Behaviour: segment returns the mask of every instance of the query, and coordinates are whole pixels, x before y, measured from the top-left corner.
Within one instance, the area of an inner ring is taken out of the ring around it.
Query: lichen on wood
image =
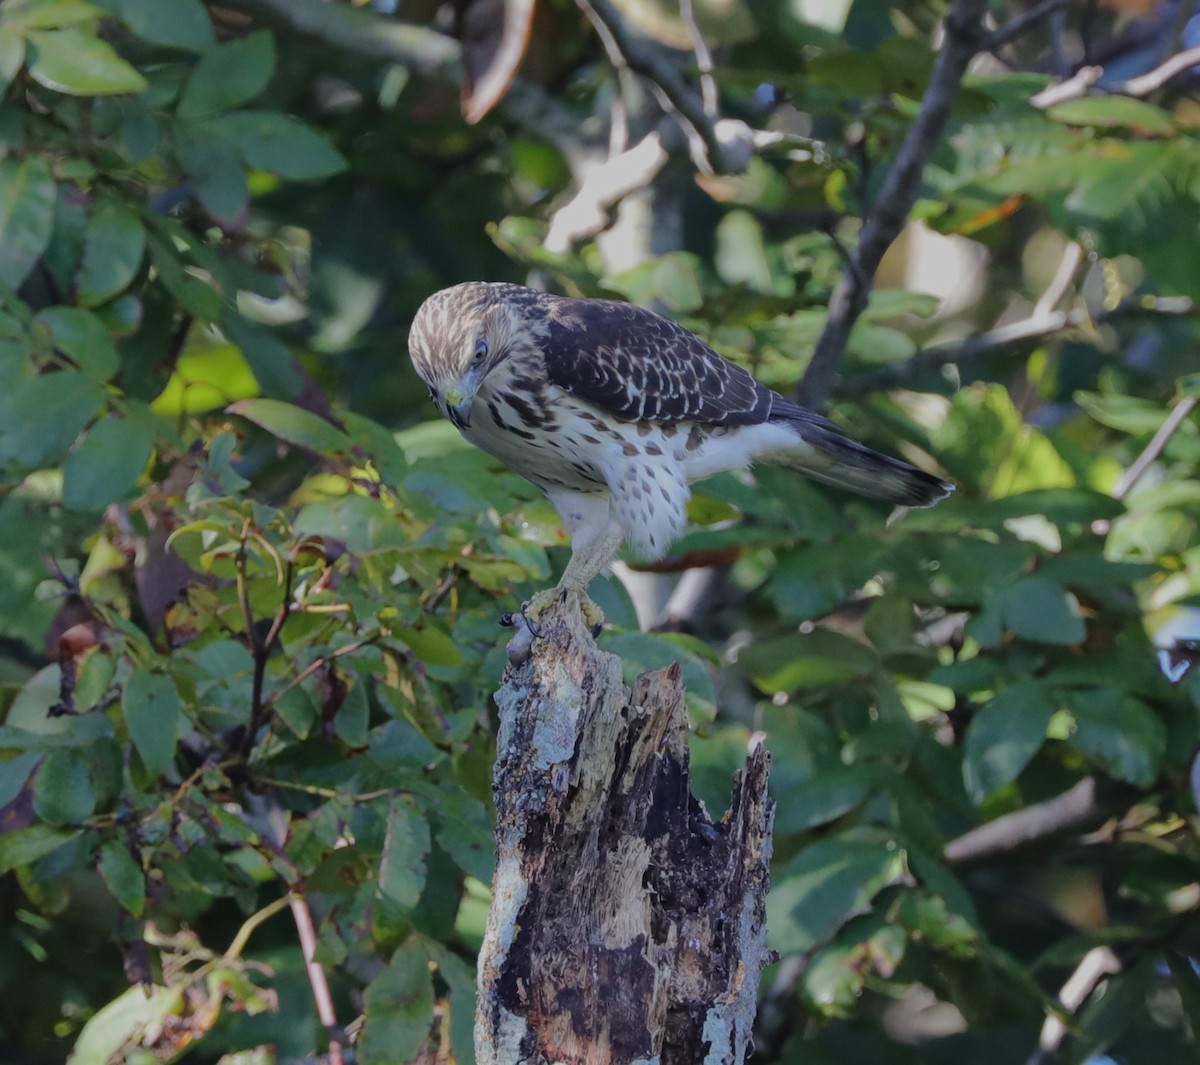
[[[598,648],[583,623],[575,594],[570,594],[545,614],[528,660],[508,671],[497,697],[501,721],[494,784],[497,812],[497,854],[492,903],[480,964],[475,1046],[480,1065],[563,1062],[572,1065],[740,1063],[749,1051],[760,972],[772,957],[764,942],[773,803],[767,796],[769,755],[759,745],[734,779],[731,808],[715,823],[689,789],[688,725],[678,665],[641,675],[631,689],[623,683],[621,661]]]

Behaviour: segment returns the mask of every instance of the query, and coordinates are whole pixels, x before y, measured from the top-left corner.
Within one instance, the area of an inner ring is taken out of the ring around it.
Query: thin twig
[[[1074,1016],[1091,996],[1104,978],[1122,972],[1122,962],[1108,946],[1098,946],[1087,952],[1060,991],[1059,1001],[1065,1013]],[[1027,1065],[1042,1065],[1046,1062],[1055,1060],[1068,1032],[1068,1027],[1061,1017],[1048,1015],[1040,1032],[1038,1049],[1028,1059]]]
[[[701,98],[694,93],[679,70],[645,42],[630,33],[621,15],[608,0],[576,0],[597,28],[604,27],[604,36],[611,41],[625,66],[645,77],[659,90],[668,107],[681,119],[686,128],[696,135],[702,143],[708,168],[718,173],[728,171],[726,149],[717,133],[716,123],[707,111]],[[705,159],[697,158],[696,163],[703,166]]]
[[[1113,497],[1119,500],[1123,499],[1136,485],[1141,478],[1159,457],[1169,441],[1180,426],[1196,407],[1198,401],[1196,396],[1184,396],[1177,401],[1160,427],[1142,452],[1124,473],[1113,490]]]
[[[701,99],[704,110],[709,119],[715,121],[718,116],[718,97],[716,81],[712,74],[713,68],[712,54],[695,18],[693,0],[680,0],[680,14],[689,34],[700,74]]]
[[[311,676],[338,658],[354,653],[384,638],[385,633],[379,632],[358,639],[314,660],[302,671],[264,700],[264,706],[268,707],[274,705],[281,697],[300,685]]]
[[[1143,97],[1162,87],[1173,78],[1200,63],[1200,46],[1195,46],[1178,53],[1147,73],[1117,84],[1112,91],[1128,96]]]
[[[1052,313],[1065,295],[1082,261],[1083,253],[1081,246],[1076,241],[1069,241],[1064,248],[1060,262],[1052,279],[1035,304],[1031,317],[1036,318]]]
[[[1066,7],[1070,0],[1043,0],[1039,4],[1016,16],[990,33],[983,43],[981,51],[995,51],[1022,35],[1048,16],[1061,9]]]
[[[317,941],[315,928],[310,909],[304,896],[294,890],[288,897],[319,1019],[328,1036],[328,1056],[330,1065],[343,1065],[342,1030],[338,1024],[327,978],[323,967],[315,960]]]
[[[902,230],[919,193],[923,171],[943,133],[968,64],[977,53],[984,39],[983,20],[987,7],[987,0],[956,0],[945,22],[945,37],[918,115],[905,137],[870,216],[866,218],[853,257],[853,265],[844,270],[831,296],[828,318],[797,392],[800,401],[817,408],[823,406],[836,378],[852,328],[867,304],[870,287],[863,279],[872,279],[884,254]]]
[[[1104,90],[1108,94],[1142,98],[1161,88],[1178,75],[1200,64],[1200,45],[1178,53],[1147,73],[1125,81],[1106,86]],[[1084,66],[1070,79],[1050,86],[1033,96],[1030,101],[1035,107],[1046,109],[1084,96],[1103,76],[1105,68],[1098,66]]]

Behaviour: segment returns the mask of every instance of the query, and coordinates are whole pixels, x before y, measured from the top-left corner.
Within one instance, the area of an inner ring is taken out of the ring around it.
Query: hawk
[[[723,471],[743,469],[759,461],[787,466],[821,482],[897,504],[928,507],[952,491],[952,485],[905,462],[878,453],[846,437],[832,422],[771,390],[681,326],[642,307],[608,300],[566,298],[507,283],[466,282],[435,293],[419,307],[408,338],[412,362],[438,408],[470,441],[543,490],[561,518],[571,541],[572,556],[556,589],[535,599],[528,612],[535,617],[564,587],[585,590],[626,541],[641,558],[659,559],[684,529],[691,483]]]

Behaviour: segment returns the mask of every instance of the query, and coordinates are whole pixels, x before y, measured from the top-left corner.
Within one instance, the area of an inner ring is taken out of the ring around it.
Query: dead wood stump
[[[678,665],[640,676],[631,690],[623,684],[620,659],[599,649],[584,626],[575,597],[548,610],[528,662],[508,671],[497,697],[501,720],[494,780],[498,850],[491,909],[480,964],[475,1046],[480,1065],[597,1065],[742,1063],[749,1048],[760,973],[771,958],[765,943],[765,901],[774,803],[767,797],[769,755],[758,746],[735,777],[730,811],[716,823],[689,790],[688,726]]]

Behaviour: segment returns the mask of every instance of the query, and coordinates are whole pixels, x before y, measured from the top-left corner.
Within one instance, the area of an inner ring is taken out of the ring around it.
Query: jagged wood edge
[[[631,691],[623,682],[620,658],[599,650],[586,629],[574,597],[570,596],[542,619],[542,634],[526,664],[509,670],[497,697],[501,720],[494,783],[497,811],[497,855],[492,904],[480,960],[475,1052],[480,1065],[563,1062],[741,1063],[748,1052],[760,972],[773,959],[765,943],[765,911],[774,803],[767,797],[769,757],[760,745],[735,776],[731,809],[717,824],[689,792],[688,726],[678,665],[640,676]]]

